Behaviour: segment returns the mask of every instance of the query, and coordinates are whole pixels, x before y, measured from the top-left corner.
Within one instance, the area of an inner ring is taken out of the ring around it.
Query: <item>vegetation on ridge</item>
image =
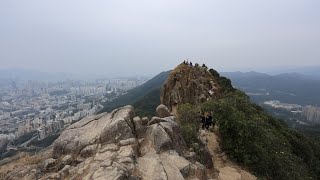
[[[218,125],[221,136],[223,149],[227,152],[230,158],[242,164],[259,176],[274,179],[320,179],[320,144],[303,134],[294,130],[289,129],[285,123],[270,116],[259,106],[250,102],[249,97],[244,93],[238,90],[231,88],[231,82],[226,78],[221,78],[218,73],[211,71],[214,76],[219,78],[220,86],[225,88],[224,94],[220,99],[212,101],[208,101],[201,105],[202,111],[213,111]]]
[[[215,70],[211,69],[209,71],[218,81],[221,91],[219,99],[210,100],[198,106],[190,104],[182,104],[178,106],[177,118],[181,126],[181,132],[188,145],[194,149],[193,145],[198,143],[199,117],[198,111],[213,111],[219,130],[221,138],[221,146],[231,159],[248,168],[259,177],[270,179],[320,179],[320,146],[319,142],[300,132],[288,128],[286,124],[281,120],[274,118],[268,114],[259,106],[251,102],[249,98],[245,93],[233,88],[229,79],[222,77]]]
[[[199,125],[199,118],[198,108],[195,106],[188,103],[180,105],[179,106],[177,110],[177,120],[180,126],[181,132],[182,135],[188,147],[193,149],[196,153],[198,161],[203,164],[207,164],[205,162],[207,161],[206,158],[204,150],[204,146],[206,146],[198,139]]]

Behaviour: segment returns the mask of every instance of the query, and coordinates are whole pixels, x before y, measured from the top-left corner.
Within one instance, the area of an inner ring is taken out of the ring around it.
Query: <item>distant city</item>
[[[233,72],[221,73],[231,79],[233,85],[247,94],[253,102],[264,107],[269,113],[278,118],[284,120],[293,128],[297,125],[308,125],[306,126],[320,125],[320,98],[319,94],[320,90],[320,84],[319,67],[315,67],[311,68],[307,68],[309,71],[303,68],[299,69],[295,69],[298,71],[288,71],[291,73],[283,73],[275,75],[271,75],[263,73],[251,71],[252,72]]]
[[[27,81],[18,81],[6,79],[0,79],[0,143],[7,144],[23,136],[29,135],[30,139],[20,146],[27,146],[27,143],[36,140],[42,140],[53,135],[58,133],[71,124],[85,117],[97,113],[103,106],[104,102],[112,101],[120,95],[124,94],[129,90],[145,82],[147,78],[142,77],[140,78],[119,78],[82,81],[76,80],[68,80],[59,82]]]
[[[263,104],[271,107],[277,109],[281,109],[286,110],[294,114],[299,114],[304,118],[300,119],[299,118],[299,123],[302,124],[320,124],[320,107],[310,106],[312,105],[302,106],[297,104],[293,104],[283,103],[277,100],[272,100],[270,101],[265,101]]]

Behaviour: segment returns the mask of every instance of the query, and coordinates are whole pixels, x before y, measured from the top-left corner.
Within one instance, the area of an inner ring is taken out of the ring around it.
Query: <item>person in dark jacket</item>
[[[213,117],[207,112],[205,112],[204,115],[203,114],[201,121],[202,119],[201,123],[202,121],[202,129],[205,129],[205,127],[208,131],[209,127],[213,124]]]

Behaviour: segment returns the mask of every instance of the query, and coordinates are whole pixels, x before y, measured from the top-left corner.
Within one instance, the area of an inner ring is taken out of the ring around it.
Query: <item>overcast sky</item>
[[[320,65],[320,0],[180,0],[68,0],[0,0],[0,68],[15,68],[34,69],[50,72],[90,73],[103,74],[156,74],[161,71],[170,69],[186,58],[195,62],[203,62],[219,71],[224,71],[282,66]]]

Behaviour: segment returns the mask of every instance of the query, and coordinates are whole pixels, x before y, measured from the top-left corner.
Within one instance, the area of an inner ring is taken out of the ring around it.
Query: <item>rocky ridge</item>
[[[182,63],[171,72],[168,78],[164,84],[161,90],[161,104],[168,106],[169,110],[175,113],[177,105],[181,104],[188,103],[196,105],[204,102],[208,100],[217,97],[219,94],[220,88],[216,80],[212,74],[208,72],[207,68],[199,66],[200,65],[190,66]]]
[[[172,179],[178,180],[181,179],[207,179],[205,166],[197,162],[195,153],[188,151],[174,116],[162,117],[154,117],[150,120],[147,118],[134,117],[134,110],[132,106],[126,106],[115,110],[110,113],[105,113],[85,118],[68,127],[54,143],[49,156],[38,164],[19,168],[7,176],[8,179],[98,179],[157,179],[161,180]],[[161,116],[170,114],[164,105],[158,108],[158,112],[162,112]]]

